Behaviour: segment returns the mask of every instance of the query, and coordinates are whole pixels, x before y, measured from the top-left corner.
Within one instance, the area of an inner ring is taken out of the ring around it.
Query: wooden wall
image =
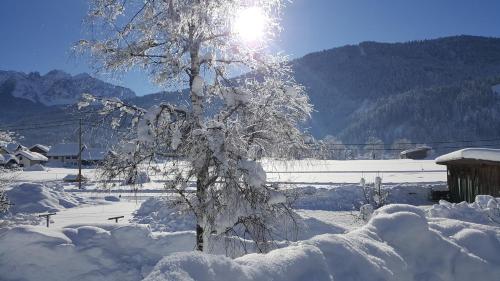
[[[462,202],[460,201],[474,202],[476,195],[491,195],[496,197],[500,197],[500,165],[474,164],[460,165],[454,164],[456,165],[448,165],[448,185],[450,193],[450,200],[453,202]]]

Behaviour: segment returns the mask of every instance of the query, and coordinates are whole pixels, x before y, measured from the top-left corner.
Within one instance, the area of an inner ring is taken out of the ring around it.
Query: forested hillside
[[[471,84],[461,82],[500,76],[500,39],[468,36],[459,36],[432,40],[397,43],[385,43],[365,42],[358,45],[342,47],[311,54],[293,62],[297,80],[307,86],[311,100],[315,107],[311,127],[313,135],[320,138],[326,135],[339,135],[346,141],[362,140],[368,135],[385,139],[389,143],[395,136],[404,136],[419,141],[438,139],[459,134],[471,128],[472,124],[458,128],[464,118],[482,113],[474,113],[479,109],[483,112],[493,111],[495,104],[482,102],[487,94],[488,85],[484,85],[483,92],[477,92],[476,87],[461,89]],[[427,120],[437,120],[440,116],[439,110],[433,110],[437,106],[443,106],[442,112],[448,112],[446,105],[453,103],[456,96],[464,96],[473,101],[477,93],[477,100],[472,103],[478,105],[463,108],[461,114],[455,113],[441,121],[442,127],[447,127],[445,131],[435,127]],[[380,106],[379,113],[389,108],[404,108],[410,101],[415,109],[414,113],[402,114],[396,119],[391,119],[380,113],[374,114]],[[476,129],[469,134],[478,137],[499,133]],[[483,115],[487,124],[495,123],[495,115],[487,116]],[[419,120],[421,128],[409,127],[409,124],[416,124]],[[443,102],[438,105],[433,103],[439,100]],[[433,98],[433,94],[445,96]],[[434,87],[445,87],[439,91]]]

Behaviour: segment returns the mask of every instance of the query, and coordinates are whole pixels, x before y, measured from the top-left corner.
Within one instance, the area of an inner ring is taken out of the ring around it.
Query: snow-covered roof
[[[36,144],[32,146],[28,149],[31,150],[35,148],[38,148],[43,151],[47,152],[51,149],[49,148],[51,147],[43,145],[39,144]]]
[[[82,153],[82,160],[87,161],[100,161],[104,160],[105,157],[107,152],[105,149],[99,148],[85,148]]]
[[[50,149],[47,154],[47,156],[78,156],[79,152],[79,145],[76,143],[66,143],[62,144],[57,144],[50,148]],[[85,146],[82,147],[85,149]]]
[[[18,150],[24,149],[25,147],[19,144],[15,143],[9,143],[4,146],[4,149],[11,154],[15,153]]]
[[[419,151],[427,151],[432,149],[431,147],[427,146],[422,146],[414,148],[413,148],[402,151],[401,154],[405,154]]]
[[[0,165],[4,165],[5,164],[10,162],[8,161],[13,161],[17,163],[19,162],[17,158],[14,156],[10,154],[0,154]]]
[[[456,151],[440,156],[434,161],[438,164],[443,164],[447,162],[455,161],[460,160],[476,160],[485,161],[500,162],[500,149],[478,148],[468,148]]]
[[[15,154],[17,158],[20,155],[30,160],[35,161],[48,161],[48,158],[44,156],[41,154],[27,150],[20,150]]]

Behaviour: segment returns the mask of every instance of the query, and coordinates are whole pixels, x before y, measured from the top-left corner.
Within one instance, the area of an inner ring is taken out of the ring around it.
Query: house
[[[19,165],[19,160],[14,156],[10,154],[0,154],[0,167],[11,168],[16,166]]]
[[[50,150],[50,147],[43,145],[39,144],[35,144],[29,148],[29,151],[38,153],[42,155],[47,156],[48,151]]]
[[[106,157],[109,152],[107,150],[100,148],[85,148],[82,152],[82,164],[87,166],[90,165],[96,165],[100,164],[104,161]]]
[[[48,152],[47,156],[50,165],[73,166],[78,166],[79,146],[77,143],[65,143],[63,144],[57,144],[51,147]],[[81,149],[86,149],[85,144]]]
[[[432,148],[427,146],[423,146],[415,148],[406,150],[405,150],[400,153],[400,158],[403,159],[409,159],[418,160],[427,158],[429,153],[430,152]]]
[[[38,153],[29,151],[30,150],[19,150],[15,155],[16,157],[19,161],[19,166],[26,167],[30,167],[37,164],[45,164],[48,160],[48,158]]]
[[[490,195],[496,197],[500,197],[500,149],[474,148],[466,148],[439,157],[434,161],[438,164],[447,166],[447,178],[450,200],[452,202],[462,202],[460,201],[474,202],[476,195]]]

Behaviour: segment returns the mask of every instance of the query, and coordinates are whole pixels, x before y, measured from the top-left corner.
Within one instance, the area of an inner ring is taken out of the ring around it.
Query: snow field
[[[305,187],[286,191],[298,194],[295,204],[297,214],[302,217],[301,231],[295,242],[277,242],[274,250],[266,254],[255,254],[251,242],[235,238],[219,239],[210,238],[206,253],[194,252],[194,218],[167,204],[157,196],[139,204],[114,197],[104,200],[94,201],[63,191],[60,185],[48,182],[44,185],[27,183],[14,185],[9,195],[16,203],[12,212],[18,216],[50,211],[57,212],[50,227],[22,225],[22,216],[14,223],[0,227],[0,280],[121,280],[211,280],[289,280],[293,281],[320,280],[443,280],[466,280],[497,281],[500,274],[500,227],[496,222],[500,201],[490,196],[478,196],[475,203],[453,204],[443,201],[428,208],[397,204],[388,205],[375,211],[367,223],[360,218],[356,210],[365,203],[363,191],[359,185],[338,185],[327,188]],[[389,191],[389,203],[408,203],[427,206],[430,190],[441,185],[415,184],[387,184],[383,187]],[[120,214],[126,216],[116,224],[106,219]],[[250,254],[244,254],[240,245],[245,245]]]

